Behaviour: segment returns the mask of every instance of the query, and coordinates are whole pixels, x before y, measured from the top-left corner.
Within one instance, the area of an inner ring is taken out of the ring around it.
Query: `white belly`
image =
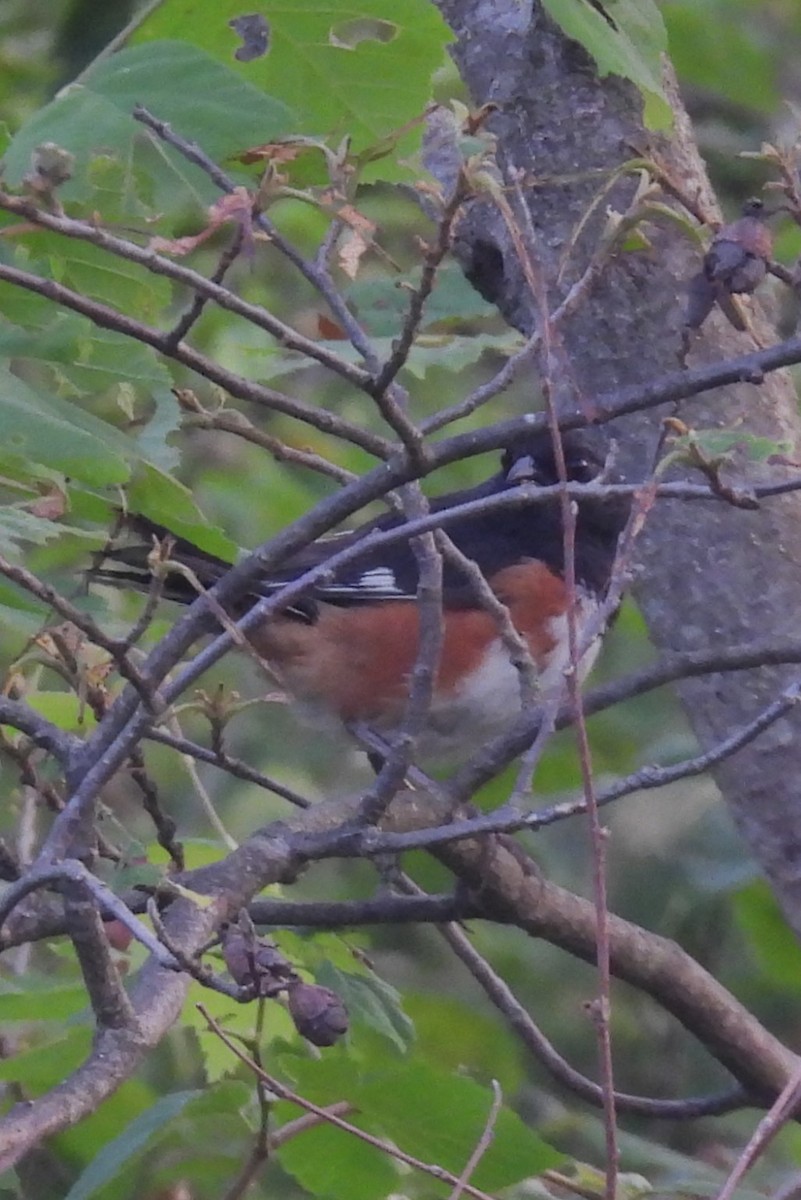
[[[488,650],[477,669],[451,695],[432,704],[427,728],[417,741],[418,760],[446,763],[464,759],[470,754],[478,751],[491,739],[508,731],[521,713],[520,675],[500,641],[496,641]],[[550,699],[565,682],[565,671],[569,664],[567,617],[561,617],[551,622],[551,632],[555,641],[555,647],[538,679],[541,701]],[[592,668],[600,648],[599,636],[582,656],[579,672],[582,683]],[[584,605],[578,625],[579,641],[581,637],[582,619],[587,620],[589,606]]]

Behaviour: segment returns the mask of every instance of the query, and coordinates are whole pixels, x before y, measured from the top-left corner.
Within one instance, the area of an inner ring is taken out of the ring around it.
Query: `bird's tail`
[[[106,546],[97,554],[87,574],[87,582],[106,584],[119,589],[149,592],[160,581],[160,596],[183,604],[190,604],[203,592],[214,586],[230,568],[231,564],[201,549],[191,542],[172,533],[164,527],[142,516],[125,515]]]

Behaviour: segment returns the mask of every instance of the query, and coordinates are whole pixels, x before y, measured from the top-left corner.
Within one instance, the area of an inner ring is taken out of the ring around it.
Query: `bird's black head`
[[[767,208],[763,199],[759,197],[751,197],[743,203],[741,212],[743,217],[752,217],[762,219],[774,215]]]
[[[526,435],[504,452],[501,467],[508,483],[533,483],[543,487],[557,484],[560,479],[551,431],[545,430],[537,433]],[[585,483],[589,482],[601,472],[604,460],[587,435],[577,431],[569,431],[562,434],[561,440],[568,482]]]
[[[631,509],[631,498],[599,494],[577,498],[577,540],[582,558],[606,560],[614,551],[617,541],[627,522]],[[554,485],[561,481],[550,431],[546,430],[523,437],[505,451],[501,464],[507,487],[528,483],[542,487]],[[568,482],[580,484],[590,483],[599,476],[604,466],[605,458],[597,437],[585,430],[564,432],[561,439]],[[554,499],[553,504],[537,505],[536,521],[543,527],[548,520],[555,522],[556,540],[561,548],[562,537],[559,500]],[[589,567],[587,574],[595,574],[595,565]]]

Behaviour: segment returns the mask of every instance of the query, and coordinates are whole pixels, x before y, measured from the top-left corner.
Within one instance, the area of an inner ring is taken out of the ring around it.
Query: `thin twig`
[[[86,317],[100,328],[113,330],[152,348],[216,384],[231,395],[297,419],[323,432],[351,442],[379,458],[387,457],[391,448],[386,440],[326,409],[300,401],[224,368],[214,359],[202,354],[184,342],[172,347],[167,334],[101,302],[93,300],[59,283],[6,264],[0,264],[0,279],[44,297]]]
[[[213,411],[204,409],[193,393],[180,389],[175,391],[180,403],[188,415],[188,423],[194,427],[230,433],[265,450],[278,462],[286,462],[309,469],[333,479],[343,485],[353,482],[356,477],[354,473],[329,461],[321,455],[290,446],[278,438],[256,427],[239,410],[220,408]]]
[[[204,814],[228,851],[236,849],[237,843],[227,830],[219,816],[208,792],[201,780],[195,764],[195,756],[182,751],[182,760],[186,771]],[[168,721],[170,732],[175,739],[184,740],[182,731],[177,718],[173,716]],[[214,754],[215,760],[219,764],[220,755]]]
[[[333,352],[320,342],[300,334],[261,306],[249,303],[221,284],[153,250],[111,233],[94,223],[75,219],[43,209],[30,199],[0,190],[0,209],[22,217],[36,225],[67,237],[92,244],[114,256],[137,264],[154,274],[165,277],[190,289],[205,301],[211,301],[272,336],[283,347],[318,362],[340,376],[353,386],[365,390],[370,381],[368,373]],[[173,330],[162,334],[165,354],[177,348]]]
[[[120,643],[121,652],[127,655],[132,648],[136,645],[148,630],[154,618],[163,594],[164,577],[158,573],[154,573],[151,578],[150,584],[141,613],[128,631],[125,637]]]
[[[173,870],[182,871],[185,865],[184,849],[181,843],[176,840],[177,826],[176,821],[163,810],[159,799],[158,788],[147,772],[143,749],[140,744],[132,750],[129,761],[130,776],[139,789],[142,796],[144,808],[153,822],[156,831],[158,843],[170,857]]]
[[[195,294],[185,313],[180,317],[168,335],[171,342],[176,345],[185,338],[193,326],[199,319],[204,309],[209,302],[209,297]],[[224,248],[217,265],[210,277],[212,283],[221,284],[228,271],[240,254],[244,240],[244,231],[241,224],[236,226],[234,234],[229,245]]]
[[[103,883],[76,860],[66,860],[59,863],[31,867],[22,878],[7,888],[0,898],[0,928],[4,924],[17,905],[31,892],[52,886],[67,883],[79,884],[91,893],[104,916],[120,921],[147,950],[164,966],[175,967],[175,959],[167,954],[160,942]]]
[[[279,1099],[292,1103],[393,1158],[407,1166],[420,1171],[442,1182],[455,1186],[459,1183],[458,1177],[441,1167],[425,1163],[402,1150],[393,1144],[376,1137],[348,1122],[331,1111],[303,1098],[258,1066],[224,1031],[201,1003],[197,1007],[209,1028],[241,1062],[245,1064]],[[466,1183],[462,1190],[479,1200],[494,1200],[487,1194]]]
[[[12,563],[0,554],[0,573],[51,608],[81,631],[88,640],[108,653],[120,673],[139,693],[143,701],[154,711],[158,711],[160,706],[159,697],[151,693],[139,671],[127,655],[128,645],[108,636],[89,615],[77,608],[51,586],[20,565]]]
[[[764,707],[755,718],[702,753],[676,764],[664,767],[647,766],[599,791],[597,801],[599,806],[603,806],[634,792],[662,787],[706,772],[743,748],[785,715],[801,700],[801,680],[797,680],[782,692],[777,699]],[[531,828],[541,828],[557,819],[563,819],[562,814],[556,819],[553,810],[545,810],[526,819]]]
[[[332,283],[329,272],[323,264],[306,259],[284,236],[263,212],[254,215],[254,222],[267,236],[271,245],[279,251],[321,295],[328,304],[336,320],[345,332],[351,343],[364,359],[368,370],[372,372],[378,369],[377,358],[367,335],[349,309],[341,294]],[[177,134],[168,123],[158,118],[140,104],[133,109],[133,117],[153,131],[157,136],[180,152],[184,157],[205,172],[221,191],[231,195],[237,185],[202,149],[198,144]]]
[[[454,922],[440,928],[441,934],[531,1054],[556,1082],[595,1107],[604,1108],[604,1090],[569,1064],[536,1024],[508,985],[473,946],[464,930]],[[737,1086],[720,1093],[677,1100],[667,1100],[615,1092],[615,1101],[618,1111],[654,1118],[677,1120],[694,1120],[703,1115],[719,1115],[749,1106],[753,1102],[744,1088]]]
[[[418,332],[424,313],[426,304],[434,288],[439,268],[450,247],[454,225],[463,206],[471,195],[465,172],[461,170],[445,206],[438,224],[435,241],[426,248],[420,282],[411,294],[407,313],[398,335],[394,341],[391,355],[383,365],[373,385],[373,393],[378,401],[405,365]]]
[[[149,895],[146,902],[146,911],[159,941],[172,957],[172,969],[182,971],[191,977],[202,986],[227,996],[239,1003],[250,1003],[254,998],[253,988],[243,987],[232,981],[219,976],[196,955],[187,954],[182,947],[168,932],[162,920],[155,898]],[[163,888],[169,895],[169,883]]]
[[[731,1200],[739,1184],[747,1172],[795,1113],[801,1099],[801,1065],[789,1078],[786,1085],[768,1112],[761,1120],[715,1200]]]
[[[274,1151],[311,1129],[324,1124],[324,1119],[313,1113],[308,1113],[303,1116],[287,1122],[269,1136],[269,1150]],[[340,1101],[324,1107],[328,1114],[339,1116],[343,1116],[352,1111],[354,1106],[350,1102]]]
[[[606,1148],[605,1179],[606,1200],[615,1200],[619,1167],[619,1155],[611,1031],[611,977],[605,834],[600,822],[596,800],[590,745],[582,706],[579,641],[579,603],[576,574],[575,547],[577,507],[567,494],[567,471],[559,424],[557,397],[554,387],[558,374],[546,287],[540,264],[533,259],[536,236],[521,185],[522,174],[511,164],[508,168],[517,212],[502,194],[495,194],[495,203],[509,233],[532,298],[539,312],[542,342],[543,377],[542,384],[561,492],[560,503],[564,554],[568,651],[567,694],[573,712],[583,790],[588,817],[592,860],[593,897],[596,915],[596,957],[598,994],[589,1009],[596,1032],[603,1094],[604,1127]]]
[[[271,1109],[270,1099],[264,1081],[257,1078],[256,1083],[257,1098],[259,1107],[259,1126],[256,1132],[250,1153],[236,1177],[224,1195],[223,1200],[240,1200],[245,1194],[272,1151],[276,1148],[275,1141],[269,1134],[269,1121]],[[263,1067],[261,1053],[266,1001],[261,996],[258,1001],[254,1036],[251,1042],[251,1050],[254,1062]]]
[[[508,608],[497,597],[477,563],[467,557],[455,544],[443,528],[436,533],[437,542],[441,549],[445,561],[457,567],[482,608],[491,615],[496,625],[499,638],[511,664],[518,673],[522,711],[527,711],[535,702],[538,695],[538,672],[527,643],[512,621]]]
[[[68,767],[77,751],[83,745],[79,738],[60,729],[25,704],[0,696],[0,722],[22,732],[36,745],[50,753],[64,769]]]
[[[535,831],[570,817],[586,812],[586,800],[582,798],[530,813],[496,811],[450,822],[446,825],[412,832],[397,833],[368,830],[349,836],[350,854],[399,854],[412,849],[425,849],[490,833],[510,834],[525,829]],[[703,753],[667,767],[648,766],[598,791],[596,804],[601,807],[636,791],[666,786],[679,780],[704,773],[748,744],[793,708],[801,699],[801,679],[786,689],[777,699],[764,707],[754,719]]]
[[[450,424],[465,418],[507,390],[523,371],[531,368],[539,351],[541,339],[539,331],[535,331],[518,351],[509,357],[491,379],[478,386],[459,401],[447,407],[443,407],[421,423],[421,429],[427,435],[436,432]]]
[[[175,750],[185,756],[217,767],[235,777],[270,791],[300,808],[308,808],[313,803],[309,799],[253,768],[248,764],[223,752],[204,747],[185,738],[167,732],[159,728],[150,728],[144,734],[145,738],[162,744]]]
[[[360,818],[364,823],[374,825],[378,822],[406,777],[411,761],[416,738],[424,731],[431,705],[444,642],[444,621],[442,604],[443,572],[442,557],[432,534],[425,534],[412,540],[411,545],[418,567],[417,605],[418,609],[418,640],[416,656],[409,681],[408,695],[398,732],[393,736],[390,751],[384,761],[374,785],[365,792]],[[428,503],[417,485],[402,489],[402,502],[407,518],[422,517],[428,514]]]
[[[471,1154],[450,1195],[448,1200],[458,1200],[463,1194],[470,1179],[475,1172],[482,1158],[490,1147],[493,1139],[495,1126],[499,1116],[503,1100],[502,1090],[498,1081],[493,1079],[489,1082],[493,1092],[493,1098],[483,1130]]]

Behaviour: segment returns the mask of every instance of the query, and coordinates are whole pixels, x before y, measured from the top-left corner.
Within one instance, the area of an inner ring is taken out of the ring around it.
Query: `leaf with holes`
[[[432,95],[432,74],[445,63],[445,47],[452,35],[435,6],[427,0],[356,0],[277,0],[268,7],[269,46],[265,54],[250,62],[235,61],[239,38],[229,23],[242,15],[242,0],[182,0],[181,4],[167,2],[158,6],[133,35],[133,41],[152,44],[152,39],[180,37],[218,58],[293,111],[305,133],[339,140],[348,135],[358,155],[409,124],[419,121]],[[421,123],[402,133],[392,157],[371,164],[365,171],[368,178],[396,179],[410,175],[397,161],[415,151],[420,141]],[[239,150],[267,141],[269,128],[253,139],[243,127],[237,142]]]

